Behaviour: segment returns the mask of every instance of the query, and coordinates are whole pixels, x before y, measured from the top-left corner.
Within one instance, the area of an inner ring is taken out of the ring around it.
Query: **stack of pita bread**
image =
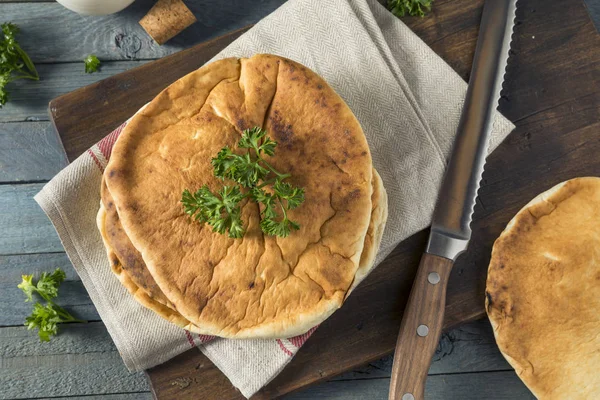
[[[131,119],[116,142],[103,178],[98,224],[114,273],[138,302],[176,325],[197,333],[230,338],[263,338],[290,337],[304,333],[330,316],[372,268],[387,218],[387,197],[380,177],[374,169],[366,138],[356,118],[341,98],[316,74],[298,63],[273,55],[257,55],[247,59],[225,59],[211,63],[173,83]],[[246,231],[242,239],[234,239],[212,231],[211,227],[194,221],[185,214],[180,201],[183,189],[195,190],[206,184],[213,192],[225,184],[214,176],[211,161],[224,146],[235,148],[243,130],[256,126],[263,127],[278,144],[274,156],[267,160],[278,171],[291,174],[290,183],[305,190],[305,203],[287,214],[301,226],[286,238],[267,236],[260,229],[260,207],[253,202],[242,203],[242,217]]]
[[[513,218],[494,245],[488,273],[486,293],[486,307],[499,348],[522,380],[537,398],[547,400],[582,399],[600,399],[600,178],[589,177],[573,179],[562,183],[536,197]]]

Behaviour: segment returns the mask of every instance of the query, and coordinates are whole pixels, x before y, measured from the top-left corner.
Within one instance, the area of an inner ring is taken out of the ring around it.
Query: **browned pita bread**
[[[102,202],[97,217],[97,224],[107,252],[109,263],[113,272],[118,278],[121,283],[132,295],[134,299],[145,307],[153,311],[157,314],[176,325],[196,333],[202,333],[198,328],[193,325],[177,312],[160,301],[150,295],[143,285],[142,281],[132,279],[132,276],[144,276],[131,273],[124,267],[119,259],[112,249],[109,243],[109,236],[105,229],[107,213]],[[154,292],[155,297],[157,292]]]
[[[495,243],[488,272],[486,295],[486,307],[499,348],[522,380],[538,398],[549,400],[580,399],[600,399],[600,178],[577,178],[560,184],[535,198],[516,215]]]
[[[109,218],[110,212],[106,209],[114,209],[114,204],[104,182],[102,188],[102,199],[97,222],[107,253],[112,270],[124,286],[134,297],[139,303],[169,321],[183,328],[199,334],[205,333],[201,328],[192,324],[173,308],[148,272],[141,256],[124,233],[116,214]],[[367,275],[374,266],[375,255],[379,247],[387,218],[387,197],[379,174],[373,169],[372,216],[365,240],[365,244],[358,271],[352,289]],[[120,249],[119,255],[115,251],[116,247]]]
[[[360,126],[346,105],[321,78],[301,65],[279,57],[262,55],[246,59],[226,59],[208,65],[171,85],[130,121],[115,146],[105,177],[123,228],[166,298],[184,317],[210,334],[226,337],[279,337],[300,334],[322,321],[338,307],[362,272],[360,261],[371,216],[372,169],[369,149]],[[263,236],[259,226],[259,210],[255,203],[243,205],[242,214],[248,233],[240,240],[232,240],[192,221],[183,214],[179,199],[184,188],[194,189],[206,183],[213,189],[223,184],[213,176],[209,159],[225,145],[234,146],[242,130],[256,125],[263,126],[279,144],[272,162],[276,168],[293,174],[293,183],[306,188],[306,202],[292,213],[292,219],[299,221],[303,228],[286,239]]]
[[[109,258],[114,266],[119,265],[119,267],[125,269],[125,273],[132,282],[149,296],[161,304],[172,308],[172,306],[147,269],[141,255],[131,243],[120,222],[113,199],[109,192],[103,178],[101,190],[101,197],[103,208],[102,226],[99,227],[101,231],[106,237],[105,242],[108,243],[109,253]]]

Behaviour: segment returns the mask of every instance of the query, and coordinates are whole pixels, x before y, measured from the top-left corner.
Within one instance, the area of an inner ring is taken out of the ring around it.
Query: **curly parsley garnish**
[[[53,273],[42,273],[36,284],[33,281],[33,275],[22,275],[22,281],[18,286],[25,294],[26,298],[25,302],[33,302],[33,298],[34,292],[47,302],[44,306],[39,302],[34,303],[32,314],[26,318],[26,325],[29,330],[38,328],[38,334],[41,341],[49,341],[51,336],[57,334],[58,330],[57,323],[86,322],[86,321],[75,318],[69,313],[61,307],[54,303],[52,299],[58,297],[58,289],[60,285],[66,277],[65,273],[58,267]]]
[[[16,40],[16,36],[20,29],[13,23],[7,22],[0,25],[1,30],[0,39],[0,109],[9,99],[9,93],[5,88],[10,82],[21,79],[39,80],[39,75],[33,63],[30,58],[20,46]]]
[[[403,17],[407,15],[423,17],[425,14],[431,10],[431,5],[433,0],[388,0],[388,8],[395,16],[399,17]]]
[[[263,157],[274,155],[277,143],[269,138],[266,131],[258,127],[243,131],[238,147],[247,150],[244,154],[236,154],[228,147],[224,147],[212,161],[215,176],[223,180],[228,179],[238,184],[236,185],[226,185],[219,191],[213,194],[206,184],[194,193],[184,189],[181,200],[186,213],[196,221],[209,224],[215,232],[223,234],[228,231],[230,238],[242,238],[245,232],[241,216],[240,202],[247,198],[262,205],[260,228],[266,234],[272,236],[287,237],[292,230],[298,230],[301,226],[288,218],[287,212],[299,206],[304,200],[304,189],[296,187],[285,181],[292,175],[277,172]]]
[[[84,58],[85,70],[86,73],[92,73],[97,71],[100,64],[100,61],[95,54],[90,54]]]

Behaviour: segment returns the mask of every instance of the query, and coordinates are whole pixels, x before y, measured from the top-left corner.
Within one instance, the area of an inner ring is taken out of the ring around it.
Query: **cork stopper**
[[[140,21],[140,24],[144,29],[160,46],[175,36],[196,21],[196,18],[183,2],[182,0],[159,0]]]

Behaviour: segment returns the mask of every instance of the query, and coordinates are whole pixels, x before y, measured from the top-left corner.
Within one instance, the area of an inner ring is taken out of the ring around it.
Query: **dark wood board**
[[[250,28],[246,27],[161,59],[113,76],[54,99],[49,104],[50,117],[60,137],[67,156],[70,161],[76,158],[94,143],[118,126],[170,84],[184,75],[202,66],[221,50]]]
[[[581,1],[565,2],[541,0],[520,0],[514,37],[500,109],[518,127],[488,159],[473,224],[474,235],[468,253],[458,259],[451,275],[446,310],[445,329],[482,316],[486,271],[493,242],[516,211],[537,194],[564,180],[578,176],[600,174],[600,39]],[[428,233],[420,232],[400,244],[389,258],[369,276],[339,311],[323,323],[283,372],[253,398],[259,399],[272,398],[320,381],[388,354],[393,350],[404,306]],[[124,73],[58,98],[50,102],[50,114],[71,160],[132,114],[172,81],[199,66],[241,32],[237,32]],[[454,0],[437,0],[432,14],[422,19],[405,19],[406,23],[462,76],[467,79],[473,55],[483,1],[462,2]],[[237,399],[242,397],[222,374],[198,351],[194,349],[148,372],[155,396],[167,399]],[[187,385],[173,384],[178,379]]]

